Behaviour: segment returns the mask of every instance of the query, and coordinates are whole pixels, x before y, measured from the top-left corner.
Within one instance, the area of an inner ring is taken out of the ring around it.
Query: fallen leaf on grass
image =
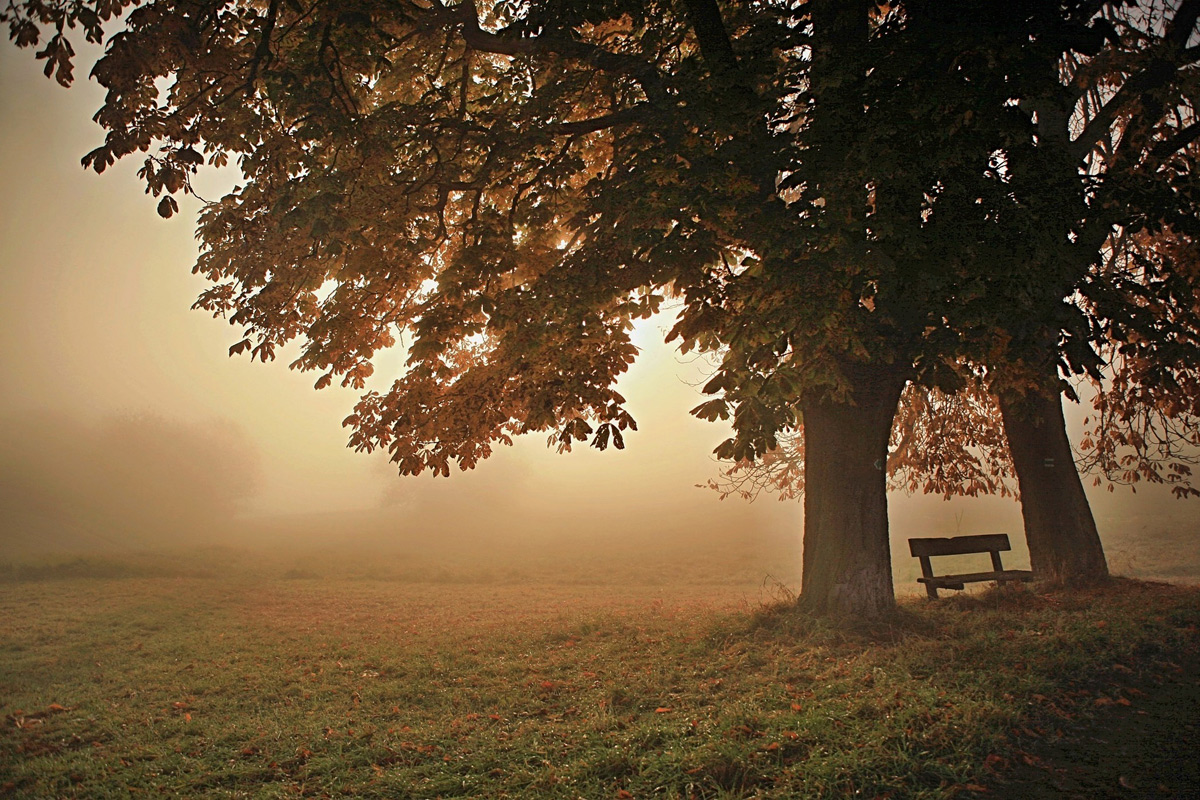
[[[669,707],[657,707],[654,713],[658,714],[669,713],[673,709]]]

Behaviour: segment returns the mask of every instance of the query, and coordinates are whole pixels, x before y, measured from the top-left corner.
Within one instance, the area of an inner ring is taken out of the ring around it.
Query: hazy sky
[[[482,500],[511,492],[507,508],[516,515],[523,508],[577,509],[579,513],[629,518],[645,508],[665,513],[701,505],[726,525],[800,529],[800,504],[762,501],[753,508],[692,487],[716,472],[709,453],[726,432],[685,413],[700,401],[692,385],[702,374],[698,365],[682,361],[661,344],[662,321],[655,321],[637,332],[643,355],[621,386],[642,429],[627,438],[627,450],[599,453],[585,447],[562,457],[545,448],[541,434],[499,453],[472,473],[435,486],[430,479],[397,479],[385,460],[349,452],[341,424],[357,394],[336,388],[313,391],[313,375],[288,371],[288,353],[268,366],[225,355],[239,337],[225,322],[188,309],[205,282],[189,273],[198,249],[193,237],[196,202],[182,202],[183,214],[161,221],[135,174],[139,164],[128,159],[98,176],[79,167],[79,158],[102,140],[103,132],[89,120],[102,101],[102,91],[85,79],[91,63],[81,55],[77,86],[65,91],[42,77],[30,51],[0,48],[0,343],[0,419],[20,419],[32,414],[93,425],[111,417],[149,414],[204,430],[238,426],[258,455],[261,469],[249,510],[260,513],[337,511],[461,494]],[[896,537],[1008,530],[1020,538],[1019,508],[1010,500],[954,501],[893,497],[892,521]],[[1163,496],[1140,494],[1137,502],[1092,491],[1101,527],[1127,526],[1131,519],[1155,518],[1154,525],[1195,528],[1196,505],[1165,505]],[[216,197],[229,177],[201,180],[199,189]],[[393,379],[384,358],[377,373],[378,387]]]

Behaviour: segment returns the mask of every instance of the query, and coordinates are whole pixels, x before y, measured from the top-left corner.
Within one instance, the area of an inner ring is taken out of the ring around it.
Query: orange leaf
[[[655,709],[655,713],[661,714],[664,713],[668,713],[673,710],[669,707],[659,707]]]

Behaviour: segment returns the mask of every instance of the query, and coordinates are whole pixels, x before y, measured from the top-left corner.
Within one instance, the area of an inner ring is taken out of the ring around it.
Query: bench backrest
[[[909,539],[911,556],[916,557],[943,556],[976,553],[1006,551],[1011,550],[1008,535],[1004,533],[943,538],[917,538]]]

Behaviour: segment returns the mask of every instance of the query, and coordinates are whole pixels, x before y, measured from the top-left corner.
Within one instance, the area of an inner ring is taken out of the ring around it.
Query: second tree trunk
[[[1045,396],[1031,394],[1019,399],[1000,397],[1000,407],[1019,486],[1022,512],[1033,571],[1041,578],[1060,583],[1076,584],[1096,582],[1109,574],[1092,512],[1073,458],[1073,452],[1066,433],[1061,395]]]

